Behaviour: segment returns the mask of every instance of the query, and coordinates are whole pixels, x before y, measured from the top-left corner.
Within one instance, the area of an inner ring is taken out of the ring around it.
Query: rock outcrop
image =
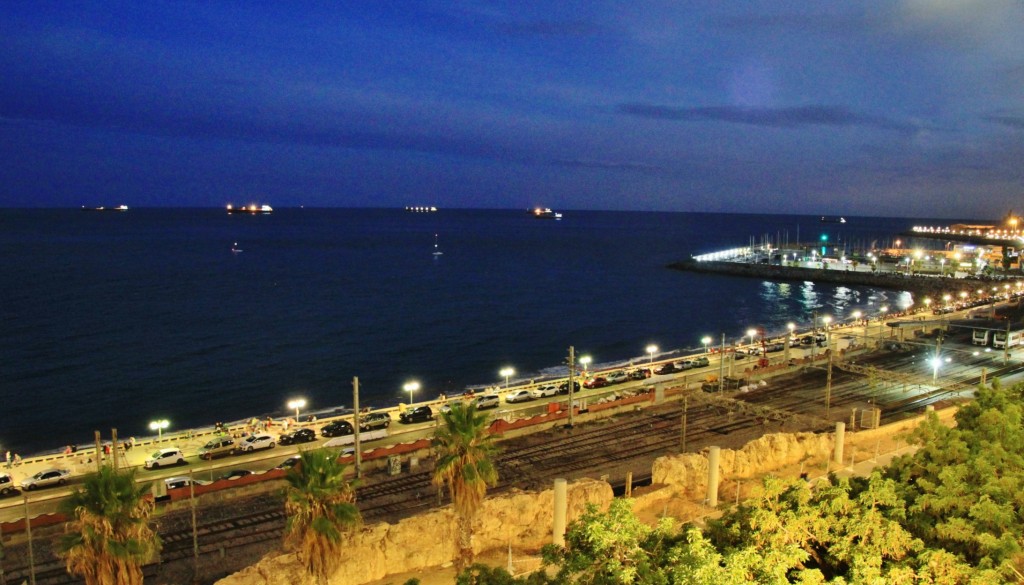
[[[330,580],[330,585],[356,585],[383,578],[387,575],[446,565],[453,560],[456,548],[456,523],[453,508],[449,507],[408,518],[395,524],[381,523],[365,526],[345,548],[346,558],[342,567]],[[513,546],[517,550],[535,551],[550,542],[553,513],[553,489],[537,493],[515,492],[485,499],[475,524],[473,547],[477,553]],[[294,553],[267,556],[255,565],[219,581],[218,585],[312,585]],[[589,503],[605,509],[613,499],[611,487],[607,482],[585,479],[569,484],[567,492],[567,514],[570,522],[583,513]]]

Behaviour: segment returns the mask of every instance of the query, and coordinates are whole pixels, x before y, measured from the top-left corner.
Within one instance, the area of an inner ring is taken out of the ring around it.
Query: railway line
[[[881,379],[869,381],[862,375],[832,368],[831,420],[824,417],[825,369],[811,366],[743,393],[733,393],[727,397],[699,391],[688,394],[686,450],[695,452],[728,439],[729,444],[743,443],[768,431],[831,431],[839,411],[878,405],[885,423],[922,411],[925,405],[952,398],[953,391],[924,383],[931,373],[925,364],[928,349],[873,352],[855,360],[860,367],[914,374],[923,381],[913,388]],[[648,473],[654,457],[680,451],[682,400],[672,398],[666,402],[572,428],[560,427],[503,442],[497,463],[501,480],[491,494],[517,489],[544,489],[557,477],[608,476],[609,482],[620,482],[627,468],[638,478]],[[285,519],[280,497],[269,494],[237,500],[230,505],[203,505],[197,508],[199,561],[205,584],[242,567],[231,567],[225,562],[244,550],[257,554],[271,550],[281,542]],[[394,521],[446,504],[446,497],[431,484],[431,466],[426,464],[394,478],[379,474],[368,475],[357,491],[357,500],[365,522]],[[145,567],[147,578],[165,578],[171,573],[191,579],[194,558],[191,513],[186,510],[165,515],[157,521],[163,545],[160,563]],[[51,548],[56,538],[35,540],[36,584],[59,585],[81,582],[68,576]],[[23,547],[6,547],[4,578],[11,583],[28,577],[27,555]],[[978,384],[977,363],[969,360],[948,378],[967,385]],[[1024,372],[1024,364],[993,367],[990,376],[1002,377]]]

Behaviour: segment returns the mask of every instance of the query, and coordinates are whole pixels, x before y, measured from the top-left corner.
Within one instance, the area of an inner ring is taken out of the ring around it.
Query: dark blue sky
[[[985,218],[1024,208],[1024,4],[1017,0],[895,0],[890,2],[744,1],[379,2],[362,0],[350,2],[4,2],[0,14],[0,206],[211,206],[258,201],[277,206],[399,206],[429,203],[440,207],[674,210]]]

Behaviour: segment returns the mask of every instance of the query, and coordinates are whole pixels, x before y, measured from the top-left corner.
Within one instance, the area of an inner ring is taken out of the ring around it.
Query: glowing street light
[[[751,328],[747,330],[746,334],[751,337],[751,345],[755,344],[754,343],[754,339],[757,333],[756,329]]]
[[[888,310],[888,306],[884,305],[879,308],[879,336],[881,339],[883,330],[885,315]]]
[[[300,414],[300,409],[305,407],[307,403],[304,398],[297,398],[287,402],[287,407],[290,409],[295,411],[295,420],[298,421]]]
[[[505,386],[507,390],[509,386],[509,377],[515,374],[514,368],[510,367],[505,367],[499,371],[499,375],[503,376],[505,379]]]
[[[411,405],[413,402],[413,393],[419,390],[420,386],[419,382],[415,381],[410,381],[403,385],[403,390],[409,392],[410,399],[409,404]]]
[[[592,358],[588,355],[584,355],[579,358],[579,363],[583,366],[584,372],[586,372],[590,363],[592,363]]]
[[[149,423],[149,429],[154,430],[158,432],[158,439],[162,437],[162,431],[170,426],[170,422],[166,419],[162,419],[160,420],[156,420]]]
[[[659,349],[657,345],[651,344],[646,347],[646,352],[649,353],[650,357],[650,363],[653,363],[653,359],[654,353],[658,351],[658,349]]]
[[[704,346],[704,354],[708,353],[708,347],[712,340],[713,339],[709,336],[704,336],[701,340]]]
[[[926,307],[926,310],[929,309],[932,302],[932,300],[931,299],[926,297],[924,300],[924,303]]]

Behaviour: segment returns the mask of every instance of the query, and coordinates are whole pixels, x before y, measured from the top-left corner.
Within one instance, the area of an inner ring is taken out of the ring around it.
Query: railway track
[[[682,402],[675,400],[573,428],[556,428],[505,442],[497,463],[501,482],[489,493],[500,493],[515,489],[547,488],[555,477],[599,476],[635,461],[632,471],[638,479],[649,475],[650,463],[657,456],[680,451]],[[828,432],[834,423],[823,418],[825,371],[810,367],[799,373],[727,399],[697,391],[687,411],[687,449],[693,452],[722,441],[725,436],[759,436],[769,424],[773,430]],[[266,495],[239,500],[228,506],[202,506],[197,510],[199,555],[202,565],[218,564],[223,572],[240,569],[226,566],[222,559],[229,559],[240,549],[269,551],[279,545],[286,519],[279,496]],[[394,478],[379,474],[367,477],[357,491],[357,500],[365,522],[393,521],[446,504],[446,497],[432,485],[430,464],[425,462],[422,467]],[[886,423],[919,411],[926,405],[950,397],[951,391],[938,388],[906,392],[895,385],[878,384],[871,389],[863,376],[834,369],[832,381],[832,409],[842,409],[877,404]],[[170,567],[190,576],[194,555],[190,512],[180,511],[160,518],[157,529],[164,544],[160,563],[146,566],[146,578],[163,578]],[[60,585],[81,582],[68,576],[52,549],[55,537],[34,541],[38,585]],[[919,370],[923,359],[919,352],[877,352],[857,361],[862,366],[909,371]],[[23,547],[7,547],[4,563],[7,582],[18,583],[28,578],[27,556]],[[992,376],[1003,376],[1024,371],[1020,364],[993,369]],[[978,376],[968,376],[958,382],[976,385]],[[222,574],[208,574],[201,582],[212,582]],[[608,477],[613,484],[621,482],[621,477]]]

